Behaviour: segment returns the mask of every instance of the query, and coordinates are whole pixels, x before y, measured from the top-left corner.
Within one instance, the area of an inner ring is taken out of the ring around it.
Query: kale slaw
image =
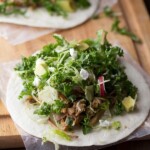
[[[28,57],[29,58],[23,57],[22,59],[22,63],[18,64],[15,69],[22,79],[23,81],[24,90],[20,93],[19,98],[21,99],[25,96],[30,96],[27,100],[32,104],[40,107],[34,112],[39,115],[52,116],[50,115],[56,116],[54,120],[50,117],[51,121],[58,127],[62,130],[73,130],[77,126],[81,127],[84,134],[89,133],[95,125],[100,119],[104,112],[109,110],[112,115],[119,115],[123,114],[126,110],[122,102],[124,98],[128,97],[132,97],[132,99],[136,99],[137,92],[137,88],[128,80],[127,76],[124,71],[124,68],[119,61],[118,58],[123,56],[123,52],[121,48],[112,46],[106,39],[107,33],[101,30],[97,32],[98,37],[95,39],[87,39],[79,42],[75,41],[67,42],[61,35],[55,34],[54,37],[57,42],[46,46],[39,52],[35,55]],[[55,99],[53,103],[41,102],[39,99],[39,93],[47,86],[51,87],[58,92],[58,99]],[[40,67],[37,67],[37,64],[40,64]],[[120,123],[113,123],[118,125]]]
[[[24,15],[28,10],[32,8],[33,10],[38,8],[42,8],[46,10],[51,15],[59,15],[65,17],[69,16],[68,15],[68,13],[76,11],[78,9],[85,9],[89,7],[90,7],[90,2],[87,0],[1,0],[0,3],[0,14],[8,16],[13,14],[18,15]]]

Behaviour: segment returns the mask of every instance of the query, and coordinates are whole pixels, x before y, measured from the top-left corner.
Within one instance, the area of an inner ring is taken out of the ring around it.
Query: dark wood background
[[[105,150],[150,150],[150,140],[145,140],[143,141],[135,141],[127,142],[113,146],[106,148],[102,149]],[[19,149],[9,149],[12,150],[25,150],[25,148],[21,148]]]
[[[150,15],[150,0],[144,0],[145,5]]]

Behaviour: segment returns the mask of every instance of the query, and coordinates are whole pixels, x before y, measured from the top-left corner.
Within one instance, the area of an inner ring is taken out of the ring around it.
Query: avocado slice
[[[47,66],[44,60],[40,60],[40,59],[36,61],[35,71],[34,69],[34,71],[35,75],[40,76],[44,75],[47,71]]]
[[[125,97],[122,102],[122,103],[124,107],[127,112],[133,111],[133,108],[134,110],[136,100],[134,99],[130,96],[126,97]]]
[[[64,11],[69,12],[74,12],[76,9],[74,0],[57,0],[56,3],[57,5],[61,7]]]
[[[84,51],[88,49],[89,47],[90,46],[86,43],[82,42],[80,42],[77,47],[80,49],[78,50]]]

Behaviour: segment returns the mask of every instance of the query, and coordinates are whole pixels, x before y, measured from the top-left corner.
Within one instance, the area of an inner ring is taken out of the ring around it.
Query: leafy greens
[[[49,12],[50,14],[55,15],[60,15],[64,17],[67,17],[68,13],[68,8],[71,11],[75,11],[77,9],[85,9],[91,6],[88,0],[60,0],[54,0],[56,1],[50,0],[29,0],[15,1],[5,0],[5,1],[0,3],[0,14],[7,15],[15,14],[16,15],[24,15],[26,12],[28,7],[33,7],[31,8],[35,9],[39,7],[43,8]],[[24,9],[21,9],[22,8]]]
[[[53,43],[43,47],[43,49],[36,54],[27,58],[25,57],[22,58],[22,62],[15,67],[15,70],[19,75],[23,81],[24,88],[18,97],[21,99],[26,95],[33,96],[38,98],[38,93],[43,90],[44,86],[50,86],[56,90],[61,94],[66,101],[64,101],[61,99],[55,99],[53,104],[49,104],[44,101],[40,107],[35,112],[36,114],[50,116],[52,113],[57,114],[61,114],[63,108],[74,110],[75,105],[81,106],[80,111],[83,110],[81,114],[81,120],[80,124],[82,127],[83,133],[86,134],[91,131],[92,127],[90,124],[91,119],[89,114],[87,114],[85,110],[90,109],[95,112],[110,110],[114,115],[121,115],[125,110],[122,101],[125,97],[130,96],[135,99],[137,92],[137,88],[129,81],[127,76],[124,70],[125,69],[119,61],[118,58],[123,56],[123,50],[116,46],[112,46],[107,40],[107,32],[100,30],[97,33],[97,39],[86,39],[80,42],[76,41],[68,42],[65,38],[58,34],[54,34],[54,38],[56,39],[56,43]],[[105,89],[106,91],[103,97],[100,94],[98,79],[101,76],[105,77]],[[43,71],[45,68],[44,74],[38,76],[35,72],[35,68],[37,68],[37,62],[42,62],[41,66]],[[67,116],[66,121],[68,126],[72,127],[74,120],[71,116]],[[94,109],[94,97],[96,103],[101,101],[100,105]],[[34,84],[34,80],[38,78],[38,84]],[[117,123],[116,128],[119,128]]]

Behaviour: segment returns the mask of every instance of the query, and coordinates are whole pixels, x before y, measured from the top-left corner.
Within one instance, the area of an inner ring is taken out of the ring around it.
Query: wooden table
[[[121,20],[121,26],[125,26],[135,33],[140,37],[143,42],[142,44],[138,44],[133,42],[130,38],[111,32],[108,37],[111,42],[115,42],[116,40],[128,51],[135,61],[139,63],[148,74],[150,74],[150,23],[148,14],[144,6],[143,0],[119,0],[119,2],[114,6],[114,10],[122,13]],[[6,41],[0,37],[0,62],[19,59],[21,55],[28,56],[48,43],[54,41],[51,35],[46,35],[39,38],[19,45],[13,46]],[[93,20],[92,19],[81,25],[75,28],[57,32],[65,36],[68,40],[75,39],[79,40],[90,37],[94,37],[97,30],[102,28],[108,31],[110,31],[113,20],[105,17],[101,13],[101,17],[99,19]],[[23,147],[22,141],[7,111],[4,107],[0,101],[0,148],[12,148]],[[129,143],[109,148],[108,149],[123,149],[127,146],[132,147],[133,142],[129,142]],[[142,142],[150,147],[147,141]],[[137,148],[133,148],[140,150],[138,145]],[[140,142],[136,142],[137,146]],[[146,147],[142,149],[146,150]]]
[[[131,141],[133,142],[128,142],[120,144],[106,148],[102,149],[105,150],[149,150],[150,148],[150,141],[139,141],[141,142],[137,141]],[[13,149],[16,150],[26,150],[23,148],[19,149]],[[12,148],[11,150],[13,150]]]

